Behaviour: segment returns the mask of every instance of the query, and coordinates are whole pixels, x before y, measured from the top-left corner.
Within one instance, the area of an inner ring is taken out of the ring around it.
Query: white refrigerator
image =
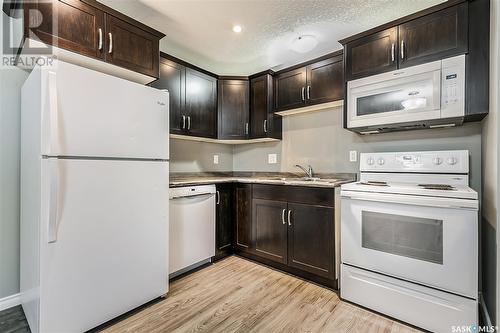
[[[22,305],[32,332],[84,332],[167,293],[168,289],[168,238],[169,136],[168,93],[91,70],[59,61],[48,67],[35,67],[22,88],[21,212],[21,293]]]

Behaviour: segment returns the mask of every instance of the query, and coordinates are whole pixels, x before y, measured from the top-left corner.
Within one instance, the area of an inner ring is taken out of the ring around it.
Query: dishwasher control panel
[[[192,196],[196,196],[208,194],[214,194],[216,193],[216,189],[215,185],[201,185],[199,186],[189,186],[173,188],[170,188],[170,199],[172,199]]]

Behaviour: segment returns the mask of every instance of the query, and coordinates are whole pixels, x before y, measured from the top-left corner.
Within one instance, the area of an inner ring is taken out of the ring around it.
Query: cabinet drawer
[[[334,188],[328,189],[330,188],[305,187],[301,186],[279,185],[253,184],[253,198],[260,199],[264,199],[290,202],[316,205],[334,207],[334,201],[335,193]]]

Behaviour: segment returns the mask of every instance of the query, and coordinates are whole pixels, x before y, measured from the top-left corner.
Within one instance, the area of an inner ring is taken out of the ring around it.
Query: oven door
[[[405,195],[342,191],[341,228],[341,254],[343,263],[370,270],[476,299],[478,290],[478,220],[477,201],[463,199],[435,198]]]
[[[441,61],[434,62],[356,80],[348,81],[347,112],[348,117],[347,122],[348,128],[368,127],[435,119],[440,119],[441,95]]]

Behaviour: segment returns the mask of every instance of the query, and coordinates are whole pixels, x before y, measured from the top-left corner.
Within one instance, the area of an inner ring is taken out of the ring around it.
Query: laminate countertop
[[[176,187],[191,186],[224,183],[247,183],[280,185],[301,186],[311,187],[334,188],[346,183],[356,181],[356,173],[321,173],[314,176],[319,178],[315,180],[304,180],[303,176],[293,173],[280,173],[258,172],[211,172],[209,173],[170,173],[170,188]]]

